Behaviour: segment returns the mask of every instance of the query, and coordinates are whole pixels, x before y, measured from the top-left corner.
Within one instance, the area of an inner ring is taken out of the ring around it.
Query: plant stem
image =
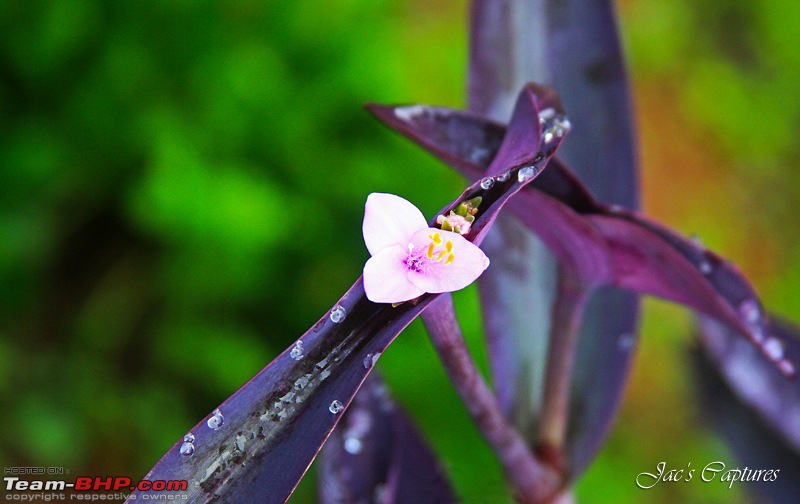
[[[498,402],[481,375],[466,346],[456,317],[451,294],[442,295],[423,312],[422,318],[438,354],[453,385],[482,434],[498,456],[520,502],[531,504],[544,502],[555,492],[560,481],[556,473],[536,460],[524,440],[502,415]]]
[[[543,397],[541,417],[539,423],[539,443],[537,447],[557,469],[564,469],[563,448],[567,431],[571,381],[577,346],[584,311],[591,290],[578,277],[571,268],[560,266],[558,272],[557,296],[554,305]]]

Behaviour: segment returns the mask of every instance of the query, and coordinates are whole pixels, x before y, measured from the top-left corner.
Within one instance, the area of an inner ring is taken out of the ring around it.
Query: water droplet
[[[368,369],[374,366],[381,355],[380,351],[375,353],[368,353],[363,360],[363,364],[364,368]]]
[[[386,413],[392,412],[394,409],[394,403],[385,385],[379,384],[373,388],[373,396],[378,402],[382,411]]]
[[[520,169],[518,173],[518,181],[521,183],[525,182],[533,178],[537,175],[538,171],[536,167],[531,165],[532,166],[527,166]]]
[[[394,109],[394,113],[397,118],[407,122],[415,121],[419,116],[426,116],[426,107],[419,105],[412,105],[414,106],[400,107]]]
[[[500,182],[505,182],[509,179],[511,175],[511,171],[510,170],[502,173],[496,177],[497,181]]]
[[[363,447],[363,443],[359,438],[355,437],[347,437],[344,441],[344,450],[353,455],[356,455],[362,452]]]
[[[344,409],[344,405],[338,400],[334,400],[330,405],[328,409],[333,414],[337,414],[343,410]]]
[[[620,351],[627,351],[632,348],[635,342],[635,335],[631,333],[624,333],[618,337],[617,342],[617,346]]]
[[[207,421],[207,425],[210,429],[215,430],[219,430],[223,426],[224,422],[224,418],[220,410],[216,409],[213,414]]]
[[[555,135],[560,138],[571,131],[571,123],[567,116],[563,115],[559,115],[554,119],[553,124],[555,131]]]
[[[346,315],[346,309],[340,305],[336,305],[330,312],[330,320],[334,323],[340,323],[345,319]]]
[[[290,352],[290,357],[295,360],[299,361],[299,360],[303,359],[304,355],[303,343],[301,340],[297,340]]]
[[[189,433],[184,436],[183,441],[186,443],[193,443],[195,440],[195,436],[191,433]]]
[[[546,120],[544,125],[543,138],[545,144],[551,143],[554,139],[562,137],[571,130],[571,123],[567,117],[563,115],[560,115],[553,118],[549,125]]]
[[[751,337],[757,342],[763,342],[765,338],[762,322],[762,315],[759,303],[755,298],[750,298],[743,301],[739,304],[737,309],[740,316],[749,328]]]
[[[375,353],[368,353],[363,360],[363,364],[366,369],[368,369],[374,366],[381,355],[380,351]]]
[[[539,115],[540,121],[552,119],[554,117],[555,117],[556,112],[554,108],[550,107],[549,107],[539,111]]]
[[[492,177],[488,177],[481,180],[480,185],[482,189],[487,190],[491,188],[494,184],[494,180]]]
[[[469,157],[470,161],[474,164],[482,165],[488,160],[490,153],[488,149],[480,147],[473,147],[473,151],[470,153]]]
[[[181,446],[179,452],[183,457],[190,457],[194,454],[195,450],[195,445],[191,442],[184,442]]]
[[[761,312],[758,301],[751,298],[752,299],[747,299],[740,303],[738,307],[738,312],[745,322],[752,325],[759,324],[761,319]]]
[[[796,372],[796,369],[793,363],[785,359],[783,359],[777,362],[778,366],[782,373],[788,376],[794,376]]]
[[[784,353],[784,348],[783,343],[779,340],[775,338],[769,338],[764,342],[763,347],[764,351],[767,356],[774,361],[779,361],[783,359]]]
[[[703,260],[698,266],[698,267],[700,271],[703,275],[708,275],[713,271],[713,267],[709,261]]]

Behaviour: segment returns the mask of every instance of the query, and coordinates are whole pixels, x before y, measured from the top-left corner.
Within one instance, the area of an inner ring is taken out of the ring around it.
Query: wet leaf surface
[[[374,372],[365,382],[339,424],[320,452],[319,487],[320,502],[324,504],[356,504],[366,502],[379,502],[387,504],[416,504],[422,502],[453,503],[457,500],[440,464],[402,409],[393,400],[381,379]]]
[[[601,289],[603,297],[626,297],[619,289],[648,294],[675,301],[724,322],[767,356],[772,355],[766,347],[758,297],[736,266],[702,246],[630,210],[597,201],[565,164],[554,158],[543,173],[527,188],[510,200],[509,207],[522,225],[541,239],[563,264],[578,276],[587,290]],[[536,317],[547,317],[551,307],[535,303],[540,294],[555,278],[530,267],[535,246],[515,224],[499,224],[497,230],[508,228],[499,240],[490,236],[483,247],[495,265],[479,280],[498,397],[506,413],[522,431],[532,436],[541,377],[540,364],[547,345]],[[608,423],[618,403],[637,336],[626,329],[631,326],[635,313],[614,311],[603,313],[601,305],[590,305],[587,311],[605,319],[603,331],[582,333],[572,401],[570,456],[575,473],[585,466],[599,447]],[[484,159],[493,157],[503,126],[470,113],[440,108],[412,123],[398,121],[391,107],[370,106],[370,110],[387,125],[411,139],[474,181],[493,170]],[[486,142],[466,148],[460,138],[463,132],[472,142],[482,138]],[[773,358],[774,364],[792,376],[793,371]]]
[[[191,429],[191,449],[185,445],[187,438],[179,440],[162,458],[148,474],[146,479],[185,480],[189,482],[188,496],[192,502],[284,502],[292,492],[370,371],[364,364],[366,358],[383,352],[399,333],[435,299],[437,295],[425,294],[416,303],[410,302],[397,306],[369,302],[364,295],[363,283],[360,278],[334,307],[295,343],[216,409],[225,419],[215,430],[208,427],[213,413]],[[560,144],[560,137],[534,150],[527,144],[518,147],[524,151],[516,154],[517,147],[504,147],[512,158],[531,164],[506,168],[503,180],[498,178],[490,185],[474,183],[440,213],[446,213],[462,202],[480,196],[482,200],[467,239],[479,245],[500,210],[510,197],[534,179]],[[521,94],[511,123],[521,128],[540,129],[534,92],[526,88]],[[148,492],[134,492],[135,499]]]

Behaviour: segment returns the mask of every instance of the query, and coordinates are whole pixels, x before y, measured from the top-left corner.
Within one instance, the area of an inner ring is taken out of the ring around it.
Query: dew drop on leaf
[[[792,376],[796,373],[796,369],[793,363],[785,359],[783,359],[777,362],[779,368],[785,375]]]
[[[617,346],[619,350],[624,352],[629,350],[633,347],[635,340],[635,336],[631,333],[623,333],[618,337],[617,342]]]
[[[338,400],[334,400],[330,405],[328,409],[333,414],[337,414],[343,410],[344,408],[343,404]]]
[[[518,181],[521,183],[525,182],[535,177],[538,172],[536,166],[527,166],[520,169],[518,173]]]
[[[334,323],[340,323],[344,320],[346,316],[346,312],[345,308],[340,305],[336,305],[330,312],[330,320]]]
[[[760,343],[763,342],[765,337],[764,332],[761,309],[758,300],[754,298],[747,298],[739,304],[737,309],[738,313],[750,330],[751,336],[755,341]]]
[[[761,317],[761,313],[759,305],[756,300],[751,298],[745,300],[739,304],[738,311],[743,320],[750,325],[755,325],[760,323]]]
[[[548,120],[553,119],[551,118],[555,117],[556,113],[555,109],[551,107],[548,107],[539,111],[539,115],[540,123],[544,123]]]
[[[304,355],[303,342],[300,340],[298,340],[293,347],[290,352],[290,357],[297,361],[303,359]]]
[[[344,450],[353,455],[356,455],[362,452],[363,447],[363,443],[359,438],[355,437],[347,437],[344,441]]]
[[[488,177],[481,180],[480,185],[482,189],[487,190],[491,188],[494,184],[494,180],[492,177]]]
[[[775,361],[779,361],[783,359],[784,355],[784,348],[783,343],[779,340],[775,338],[769,338],[764,342],[763,348],[766,354],[771,360]]]
[[[563,115],[560,115],[553,118],[551,122],[545,121],[543,125],[545,128],[543,134],[543,139],[545,144],[550,144],[555,138],[561,138],[571,130],[571,123],[567,117]]]
[[[183,457],[190,457],[194,454],[195,450],[194,444],[191,442],[184,442],[181,446],[179,452]]]
[[[210,429],[215,430],[219,430],[223,426],[224,422],[224,417],[219,409],[216,409],[213,414],[207,421],[207,425]]]
[[[364,358],[363,361],[363,365],[366,370],[374,366],[381,354],[380,352],[374,353],[369,352]]]

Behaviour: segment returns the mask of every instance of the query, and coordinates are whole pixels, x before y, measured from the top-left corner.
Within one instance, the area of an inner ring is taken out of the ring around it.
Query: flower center
[[[432,242],[428,245],[426,254],[427,258],[440,262],[443,260],[445,265],[451,264],[455,258],[453,251],[453,243],[449,240],[443,243],[440,233],[436,232],[428,235]]]
[[[443,241],[440,233],[436,232],[428,235],[431,241],[426,247],[420,250],[415,250],[413,243],[408,243],[408,254],[405,260],[405,264],[408,269],[418,272],[424,272],[427,265],[433,262],[440,262],[444,261],[444,265],[450,265],[455,259],[455,255],[453,251],[453,245],[452,241]]]

